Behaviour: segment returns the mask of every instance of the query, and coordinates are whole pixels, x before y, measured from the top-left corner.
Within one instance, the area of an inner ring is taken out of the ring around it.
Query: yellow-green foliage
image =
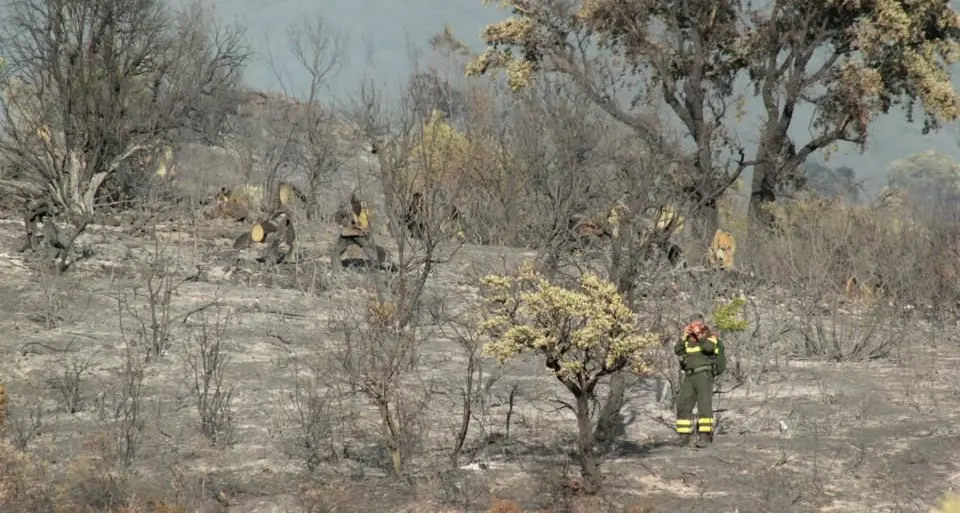
[[[173,169],[173,149],[169,146],[164,146],[162,154],[158,160],[155,172],[158,177],[167,179],[168,175],[172,178],[174,172]]]
[[[636,325],[636,317],[612,283],[592,274],[583,275],[576,289],[570,289],[551,283],[535,271],[532,264],[526,263],[515,276],[494,275],[483,278],[484,295],[490,316],[480,325],[480,333],[493,338],[482,351],[504,362],[525,351],[533,351],[543,355],[559,380],[573,390],[589,390],[600,377],[630,365],[639,373],[648,370],[644,353],[659,342],[658,334],[645,332]]]
[[[827,47],[844,49],[817,81],[810,81],[801,93],[820,94],[821,108],[814,123],[824,131],[836,129],[843,137],[865,139],[870,122],[888,107],[892,96],[917,98],[924,107],[928,122],[937,123],[956,120],[960,111],[960,94],[953,86],[949,70],[960,58],[960,46],[956,35],[960,30],[960,15],[944,0],[885,1],[869,2],[838,0],[825,0],[819,3],[805,3],[803,8],[788,5],[769,16],[744,2],[723,9],[708,3],[683,15],[700,26],[709,43],[725,49],[712,55],[710,68],[719,76],[756,68],[786,49],[770,44],[799,15],[813,26],[831,27],[815,38],[787,38],[788,51],[805,52]],[[481,35],[487,49],[467,65],[467,75],[479,75],[504,70],[511,89],[526,89],[539,71],[556,70],[576,75],[587,72],[575,61],[569,62],[563,43],[586,37],[611,56],[612,74],[624,74],[624,85],[631,82],[631,75],[652,70],[674,86],[678,72],[691,62],[673,40],[683,35],[670,28],[687,23],[676,14],[675,3],[664,0],[625,2],[621,0],[583,0],[564,10],[551,0],[501,0],[498,5],[511,11],[512,17],[486,27]],[[759,15],[757,23],[738,22]],[[544,66],[558,61],[560,66]]]
[[[960,513],[960,496],[952,493],[949,493],[940,499],[938,508],[934,508],[930,510],[930,513]]]
[[[491,171],[498,169],[492,142],[480,137],[476,134],[465,134],[457,130],[447,122],[443,113],[435,110],[431,116],[413,136],[406,151],[409,156],[398,170],[398,178],[409,187],[419,190],[427,186],[464,186],[469,182],[476,185],[491,177]]]
[[[711,315],[713,325],[719,330],[726,332],[738,332],[746,330],[748,326],[748,321],[742,317],[746,304],[746,300],[742,297],[736,297],[730,300],[717,302]]]

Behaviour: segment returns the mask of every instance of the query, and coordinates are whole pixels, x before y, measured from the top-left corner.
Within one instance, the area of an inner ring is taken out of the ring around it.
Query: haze
[[[254,87],[270,90],[281,90],[269,63],[268,48],[282,66],[287,67],[293,90],[307,78],[285,53],[288,28],[319,15],[348,37],[345,67],[331,84],[330,98],[343,97],[351,94],[366,74],[381,83],[397,84],[408,75],[411,69],[410,49],[429,51],[427,43],[430,37],[442,30],[445,23],[450,24],[461,39],[475,48],[480,48],[479,34],[483,26],[503,17],[504,12],[494,5],[484,5],[481,0],[331,0],[316,2],[297,0],[281,0],[269,2],[250,0],[217,0],[211,3],[221,21],[241,21],[247,27],[249,39],[258,56],[248,68],[247,82]],[[960,161],[957,126],[946,126],[937,133],[922,135],[920,123],[908,123],[901,112],[897,111],[881,118],[872,128],[867,149],[862,153],[846,144],[826,164],[832,167],[846,165],[852,167],[864,183],[867,194],[875,192],[883,183],[885,170],[890,161],[914,153],[932,149]],[[810,109],[799,109],[792,131],[799,142],[804,142]],[[746,140],[754,140],[754,123],[748,115],[739,131]],[[755,104],[748,110],[755,120],[760,112]],[[960,84],[960,68],[955,73],[955,83]]]

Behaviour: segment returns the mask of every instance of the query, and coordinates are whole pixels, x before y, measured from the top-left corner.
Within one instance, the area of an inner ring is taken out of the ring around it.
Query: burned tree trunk
[[[48,202],[40,202],[42,203],[27,207],[24,217],[25,237],[24,244],[19,251],[22,253],[29,249],[35,251],[40,249],[43,242],[44,235],[41,231],[41,223],[47,222],[51,222],[55,214],[55,212]]]

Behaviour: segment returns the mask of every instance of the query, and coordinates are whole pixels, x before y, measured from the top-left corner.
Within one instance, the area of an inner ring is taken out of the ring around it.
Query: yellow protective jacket
[[[335,221],[341,226],[341,236],[348,237],[364,236],[368,235],[370,228],[370,214],[366,205],[361,202],[359,212],[353,212],[349,205],[338,210],[335,217]]]
[[[675,353],[679,360],[682,369],[687,372],[694,373],[711,369],[713,365],[718,343],[718,338],[714,335],[703,340],[695,341],[689,338],[679,341],[675,346]]]
[[[369,227],[369,218],[367,210],[365,206],[363,206],[359,214],[354,214],[353,220],[356,227],[363,231],[368,231]]]

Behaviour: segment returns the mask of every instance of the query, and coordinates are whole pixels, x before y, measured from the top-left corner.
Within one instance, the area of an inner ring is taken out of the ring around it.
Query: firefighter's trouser
[[[695,405],[697,409],[697,425],[699,433],[713,433],[712,399],[714,384],[714,379],[711,367],[702,367],[686,371],[680,387],[676,402],[677,415],[676,430],[677,434],[691,434],[693,430],[694,417],[693,412]]]

